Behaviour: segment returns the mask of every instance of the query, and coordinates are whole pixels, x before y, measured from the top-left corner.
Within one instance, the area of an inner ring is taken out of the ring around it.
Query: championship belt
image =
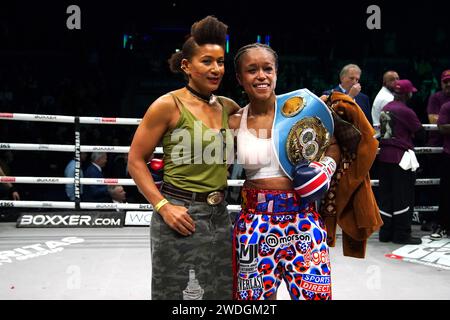
[[[334,124],[331,112],[323,101],[318,97],[307,89],[302,89],[276,96],[275,115],[272,131],[273,136],[272,143],[280,165],[282,169],[288,177],[292,179],[292,173],[295,166],[300,162],[304,160],[309,162],[320,160],[328,146],[334,129]]]

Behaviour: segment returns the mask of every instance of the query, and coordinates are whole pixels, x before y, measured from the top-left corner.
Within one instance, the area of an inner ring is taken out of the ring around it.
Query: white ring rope
[[[0,150],[16,150],[39,151],[46,151],[69,152],[75,152],[75,145],[48,144],[38,144],[16,143],[6,143],[0,142]],[[128,153],[130,148],[129,146],[100,146],[84,145],[80,145],[80,152],[98,152],[121,153]],[[161,147],[156,147],[154,154],[163,154],[163,148]]]
[[[40,151],[48,151],[71,152],[75,152],[75,145],[46,144],[36,144],[14,143],[6,143],[0,142],[0,150],[17,150]],[[103,146],[81,145],[79,150],[82,152],[98,152],[121,153],[128,153],[130,146]],[[418,154],[436,154],[443,153],[443,147],[414,147],[414,152]],[[163,154],[163,147],[156,147],[154,154]]]
[[[75,179],[74,178],[48,177],[20,177],[2,176],[0,179],[0,183],[15,183],[38,184],[73,184]],[[98,178],[80,178],[80,184],[85,185],[135,185],[133,179]]]
[[[415,208],[414,206],[414,211],[427,212],[434,212],[438,211],[439,206],[416,206]]]
[[[77,117],[71,116],[36,114],[14,113],[4,113],[0,112],[0,120],[32,121],[41,122],[70,123],[75,123]],[[0,142],[0,150],[54,151],[63,152],[75,152],[76,145],[45,144],[7,143]],[[16,201],[0,200],[0,207],[42,208],[73,209],[77,208],[75,202],[53,201]],[[1,176],[0,183],[56,184],[73,184],[76,178],[44,177],[21,177]],[[152,206],[148,204],[112,203],[102,203],[80,202],[80,209],[115,209],[152,210]],[[79,124],[102,124],[125,125],[139,125],[142,119],[138,118],[119,118],[97,117],[78,117]],[[123,179],[107,178],[103,179],[91,178],[80,178],[80,184],[89,185],[135,185],[133,179]],[[130,146],[102,146],[80,145],[80,152],[93,152],[128,153]],[[414,147],[415,153],[422,154],[429,153],[434,154],[443,153],[443,147]],[[439,185],[441,179],[437,178],[429,179],[416,179],[415,185]],[[414,208],[415,211],[419,211],[430,212],[437,211],[438,206],[419,206]],[[228,187],[241,187],[245,180],[228,180]],[[423,128],[428,131],[435,131],[439,130],[436,124],[422,124]],[[240,205],[228,205],[228,210],[233,211],[240,211]],[[156,147],[154,154],[163,154],[163,147]],[[379,180],[371,180],[371,186],[379,186]]]
[[[433,185],[439,185],[440,183],[440,179],[438,178],[424,178],[422,179],[416,179],[415,184],[416,186]],[[371,185],[374,186],[379,186],[379,180],[371,180]]]
[[[75,209],[75,202],[53,201],[20,201],[0,200],[0,208],[26,208],[61,209]],[[153,210],[152,204],[123,203],[104,203],[84,202],[80,202],[80,209],[95,210],[124,210],[128,209],[133,210]],[[438,210],[438,206],[418,206],[414,207],[414,211],[427,212],[435,212]],[[241,207],[240,205],[228,205],[227,209],[233,212],[240,211]]]
[[[64,123],[75,123],[75,116],[49,115],[35,114],[13,113],[0,113],[0,119],[8,120],[27,121],[47,122]],[[80,121],[80,124],[106,124],[129,125],[137,125],[141,122],[141,118],[125,118],[91,117],[79,117]]]
[[[0,200],[0,207],[15,208],[30,208],[63,209],[75,209],[75,203],[67,201],[16,201]],[[84,202],[80,202],[80,209],[99,210],[123,209],[142,210],[153,210],[152,205],[148,204],[126,203],[106,203]]]
[[[38,184],[74,184],[74,178],[46,177],[22,177],[4,176],[0,176],[0,183],[15,183]],[[80,184],[85,185],[135,185],[134,179],[103,178],[101,179],[97,178],[80,178]],[[424,178],[422,179],[416,179],[415,185],[440,185],[440,178]],[[239,187],[243,186],[244,180],[228,180],[228,187]],[[371,180],[371,186],[379,186],[379,180]]]
[[[75,123],[75,117],[73,116],[49,115],[41,114],[10,113],[0,113],[0,119],[8,120],[27,121],[50,122]],[[95,117],[79,117],[81,124],[109,124],[138,125],[142,119],[139,118],[117,118]],[[422,124],[423,128],[428,131],[435,131],[439,130],[436,124]]]
[[[422,127],[427,131],[439,131],[439,129],[437,125],[438,124],[422,124]]]
[[[50,144],[39,144],[17,143],[2,143],[4,142],[0,143],[0,150],[17,150],[40,151],[53,151],[70,152],[74,152],[75,150],[75,146],[73,145]]]
[[[443,153],[443,147],[415,147],[414,150],[415,153],[418,154],[434,154]],[[379,152],[379,149],[378,150]]]
[[[0,183],[11,183],[34,184],[74,184],[74,178],[50,177],[22,177],[4,176],[0,176]],[[80,178],[80,184],[85,185],[130,185],[128,186],[136,185],[133,179],[101,178],[103,179],[95,178]],[[241,187],[245,180],[228,180],[228,186],[233,187]]]

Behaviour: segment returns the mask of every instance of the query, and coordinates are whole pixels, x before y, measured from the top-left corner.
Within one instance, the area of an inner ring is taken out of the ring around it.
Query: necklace
[[[202,94],[197,91],[188,85],[186,85],[186,89],[195,97],[205,102],[210,105],[214,104],[216,100],[216,96],[213,94],[208,95],[210,96],[204,95]]]

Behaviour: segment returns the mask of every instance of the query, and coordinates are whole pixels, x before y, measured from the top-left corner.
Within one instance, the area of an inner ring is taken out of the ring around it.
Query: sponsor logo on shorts
[[[249,264],[240,264],[239,267],[239,271],[240,273],[249,274],[257,272],[258,268],[257,260],[256,262]]]
[[[13,118],[14,116],[14,114],[12,113],[0,113],[0,117],[3,118]]]
[[[242,243],[240,245],[239,255],[239,259],[241,263],[250,263],[254,261],[257,257],[257,244],[251,244],[247,245]]]
[[[11,148],[10,144],[7,144],[3,143],[1,144],[0,145],[0,149],[10,149]]]
[[[300,285],[300,287],[306,290],[318,293],[327,293],[331,292],[331,280],[330,276],[324,276],[310,275],[304,274],[306,275],[302,275],[302,279]]]
[[[311,261],[316,265],[325,264],[329,262],[329,256],[328,251],[315,251],[311,253]]]
[[[243,291],[257,289],[262,289],[263,287],[263,283],[262,274],[258,274],[258,276],[246,279],[239,277],[238,278],[238,291]]]
[[[251,244],[247,245],[242,243],[240,244],[239,257],[239,271],[242,273],[253,273],[257,271],[257,267],[258,261],[257,262],[258,250],[258,245],[256,244]]]
[[[311,264],[311,250],[309,247],[307,248],[305,253],[303,253],[304,262],[304,266],[307,268],[309,268]]]
[[[16,180],[16,178],[12,177],[0,177],[0,181],[3,182],[14,183]]]
[[[329,276],[325,276],[313,275],[305,274],[301,276],[303,280],[306,281],[317,284],[331,284],[331,277]]]
[[[295,234],[287,236],[281,237],[278,236],[274,234],[268,234],[265,239],[266,244],[271,247],[274,248],[280,246],[280,247],[284,247],[289,245],[293,242],[301,241],[304,242],[311,242],[311,238],[310,234],[306,233],[298,233],[300,234]]]

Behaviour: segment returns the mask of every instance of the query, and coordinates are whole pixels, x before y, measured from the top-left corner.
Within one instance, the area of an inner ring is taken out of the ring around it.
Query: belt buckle
[[[214,191],[214,192],[209,193],[206,200],[209,206],[210,204],[211,206],[220,204],[223,200],[224,197],[222,192],[218,191]]]

